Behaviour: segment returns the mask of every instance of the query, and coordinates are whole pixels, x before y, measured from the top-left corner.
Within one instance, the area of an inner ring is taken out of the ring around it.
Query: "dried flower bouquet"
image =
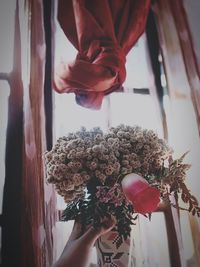
[[[68,206],[63,213],[63,220],[75,219],[77,216],[81,219],[83,227],[92,224],[97,228],[103,217],[113,215],[117,222],[116,227],[121,241],[129,236],[130,232],[130,226],[137,217],[137,213],[141,213],[147,216],[156,208],[160,201],[170,201],[169,195],[173,195],[177,201],[180,195],[184,203],[189,204],[187,210],[200,217],[200,211],[197,200],[189,191],[185,183],[186,173],[190,166],[183,163],[185,154],[179,159],[174,160],[172,157],[173,152],[164,139],[160,139],[152,130],[147,130],[137,126],[134,127],[122,125],[116,127],[112,127],[107,133],[103,133],[100,128],[94,128],[88,131],[83,127],[79,132],[71,133],[58,139],[52,150],[45,154],[46,171],[47,181],[55,185],[55,189],[64,199]],[[128,174],[133,174],[134,177],[129,177],[128,185],[123,183]],[[133,190],[139,186],[139,191],[135,192]]]

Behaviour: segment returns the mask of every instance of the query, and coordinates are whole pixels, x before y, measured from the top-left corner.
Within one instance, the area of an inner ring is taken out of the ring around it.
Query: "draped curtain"
[[[150,0],[95,0],[91,1],[87,0],[60,0],[58,3],[58,21],[66,36],[73,45],[78,51],[77,57],[72,63],[68,64],[62,62],[55,72],[54,83],[54,89],[60,93],[75,93],[76,97],[76,101],[78,104],[88,108],[99,109],[101,106],[103,96],[120,88],[125,80],[126,74],[125,65],[126,59],[126,55],[136,42],[144,30],[148,13],[150,6]],[[68,51],[64,51],[66,54]]]

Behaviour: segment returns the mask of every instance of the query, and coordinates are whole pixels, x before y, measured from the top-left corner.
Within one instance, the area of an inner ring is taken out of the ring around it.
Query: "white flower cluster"
[[[158,137],[152,130],[144,130],[137,126],[133,127],[120,125],[110,129],[109,132],[104,134],[100,128],[94,128],[88,132],[84,127],[79,131],[74,133],[70,133],[66,136],[59,138],[53,149],[45,154],[46,171],[47,175],[47,182],[55,184],[56,191],[68,202],[83,197],[87,183],[91,179],[98,179],[103,185],[110,181],[115,182],[118,178],[132,172],[140,174],[143,176],[154,174],[161,168],[164,159],[168,159],[172,152],[164,140],[158,138]]]

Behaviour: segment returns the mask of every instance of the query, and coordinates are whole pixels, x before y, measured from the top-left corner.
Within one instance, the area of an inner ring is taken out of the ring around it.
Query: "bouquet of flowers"
[[[187,210],[200,216],[200,211],[197,200],[190,192],[185,184],[186,173],[190,166],[183,163],[184,155],[179,159],[172,159],[173,151],[164,140],[159,138],[152,130],[143,129],[137,126],[132,127],[123,125],[110,128],[107,133],[103,133],[100,128],[94,128],[88,131],[83,126],[81,130],[67,135],[58,139],[52,150],[45,154],[46,171],[47,181],[55,185],[56,190],[64,199],[67,204],[66,208],[63,212],[63,220],[67,221],[79,217],[84,228],[91,223],[95,227],[100,226],[103,217],[113,215],[116,219],[116,226],[121,242],[130,235],[130,225],[134,223],[138,213],[148,216],[152,211],[156,210],[160,201],[166,201],[170,204],[170,196],[173,195],[178,204],[179,195],[188,206]]]

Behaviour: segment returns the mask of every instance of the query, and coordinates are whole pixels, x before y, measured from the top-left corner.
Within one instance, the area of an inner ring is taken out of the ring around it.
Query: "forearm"
[[[80,246],[76,244],[76,246],[69,247],[67,246],[65,247],[61,256],[60,257],[51,267],[87,267],[88,265],[89,260],[91,252],[91,247],[87,246],[87,244],[85,244],[85,246],[81,244]]]

